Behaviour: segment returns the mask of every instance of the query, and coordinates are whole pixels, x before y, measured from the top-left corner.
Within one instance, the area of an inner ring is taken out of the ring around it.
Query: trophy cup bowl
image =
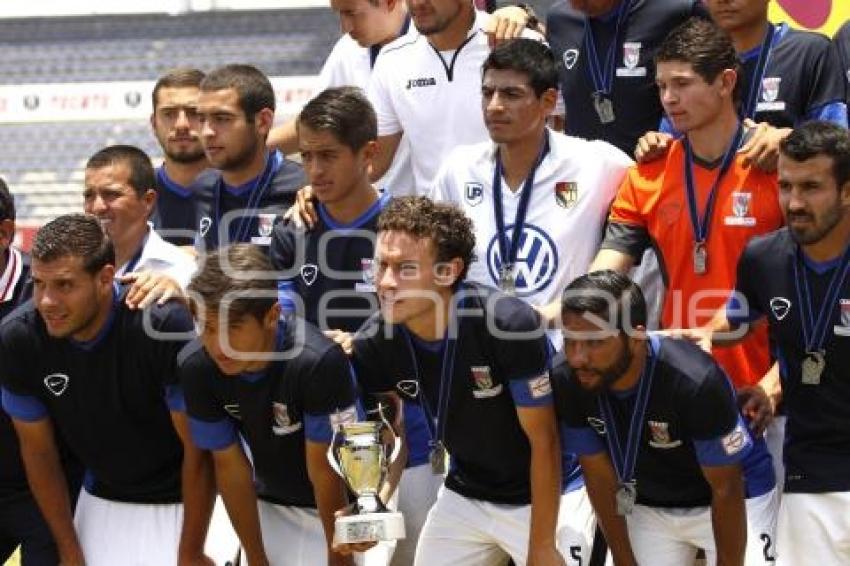
[[[383,429],[393,430],[381,415],[382,422],[367,421],[338,424],[328,451],[328,459],[333,469],[341,476],[348,487],[356,497],[353,514],[338,517],[335,522],[334,542],[342,544],[372,542],[400,539],[406,537],[402,513],[390,511],[379,497],[380,491],[386,480],[388,467],[396,460],[400,447],[400,438],[392,432],[394,439],[392,454],[387,457],[387,448],[382,440]]]

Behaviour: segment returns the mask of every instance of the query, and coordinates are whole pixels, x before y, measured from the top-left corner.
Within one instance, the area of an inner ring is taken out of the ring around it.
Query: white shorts
[[[572,566],[584,566],[589,564],[596,527],[596,518],[585,486],[565,494],[561,497],[556,539],[559,550],[564,557],[567,565]]]
[[[277,505],[260,500],[258,504],[260,523],[265,551],[271,566],[286,566],[319,565],[327,563],[327,545],[323,527],[317,509]],[[392,554],[392,546],[383,542],[367,552],[355,555],[355,562],[360,566],[387,566]]]
[[[438,492],[444,481],[444,477],[433,473],[429,463],[405,469],[402,475],[396,493],[398,510],[404,515],[406,538],[401,540],[397,541],[391,564],[395,566],[410,566],[413,562],[420,533],[430,510],[436,501]]]
[[[682,508],[659,508],[636,505],[633,512],[627,519],[628,532],[632,548],[638,563],[656,566],[677,566],[693,564],[699,548],[705,549],[706,565],[713,566],[716,562],[716,552],[710,507]],[[775,541],[776,517],[778,509],[778,495],[775,489],[763,495],[746,500],[747,525],[748,533],[745,564],[749,566],[766,565],[773,566],[772,553],[765,558],[766,543]]]
[[[780,497],[783,491],[785,474],[783,457],[785,429],[787,417],[783,415],[777,415],[771,422],[765,431],[764,436],[768,451],[771,456],[776,477],[777,487],[777,491]]]
[[[782,497],[779,517],[777,555],[776,566],[829,566],[850,564],[850,492],[838,492],[807,494],[785,492]]]
[[[74,522],[78,537],[88,566],[148,566],[152,565],[163,566],[176,565],[182,524],[183,504],[143,504],[116,502],[94,496],[82,489],[76,506]]]
[[[204,549],[206,555],[213,559],[216,564],[220,566],[233,561],[239,548],[239,541],[230,521],[221,497],[217,495],[215,502]]]
[[[507,563],[509,558],[518,566],[525,566],[527,559],[531,505],[512,505],[496,504],[468,498],[444,487],[440,491],[436,502],[431,510],[421,533],[414,564],[418,566],[453,566],[459,564],[466,566],[487,566]],[[583,489],[562,496],[557,527],[557,541],[560,549],[576,546],[587,550],[580,564],[587,564],[594,530],[588,527],[587,513],[593,514]],[[578,517],[582,511],[586,514],[584,518]]]

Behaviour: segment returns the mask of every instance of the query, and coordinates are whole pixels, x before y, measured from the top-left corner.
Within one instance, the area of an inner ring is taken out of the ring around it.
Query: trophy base
[[[405,539],[405,528],[403,516],[400,512],[379,512],[373,513],[350,515],[336,518],[335,525],[334,543],[345,544],[368,542],[376,542],[401,539]]]

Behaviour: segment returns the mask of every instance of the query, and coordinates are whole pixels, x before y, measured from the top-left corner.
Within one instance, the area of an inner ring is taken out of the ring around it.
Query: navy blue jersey
[[[389,193],[384,193],[367,211],[354,221],[344,225],[336,223],[321,203],[317,204],[318,222],[308,231],[296,228],[292,222],[279,223],[275,228],[270,249],[270,257],[275,270],[282,272],[279,287],[281,304],[286,311],[294,311],[322,329],[339,329],[354,333],[377,308],[372,266],[378,216],[389,201]]]
[[[170,409],[180,410],[182,402],[176,374],[177,354],[186,341],[178,339],[162,339],[151,336],[148,330],[184,336],[193,331],[193,322],[187,309],[175,301],[144,311],[130,310],[116,290],[108,320],[95,339],[85,342],[50,337],[40,316],[30,300],[10,314],[0,326],[0,378],[3,408],[14,418],[29,422],[50,418],[56,432],[86,468],[84,484],[89,492],[101,498],[138,503],[167,503],[180,501],[180,477],[182,446],[171,420]]]
[[[840,64],[840,70],[845,93],[845,103],[850,107],[850,19],[838,30],[834,38],[833,42]]]
[[[166,241],[179,246],[194,246],[201,216],[209,214],[214,187],[221,174],[211,169],[204,170],[195,178],[189,186],[184,187],[168,177],[164,167],[159,167],[156,172],[157,205],[152,219],[155,228]]]
[[[610,98],[613,103],[614,121],[605,125],[601,122],[592,102],[592,95],[595,89],[590,70],[586,39],[586,21],[592,30],[599,61],[604,62],[615,35],[617,14],[588,20],[585,16],[571,7],[568,0],[561,0],[551,7],[547,19],[547,39],[560,64],[560,84],[566,110],[565,133],[587,139],[602,139],[616,146],[629,155],[633,153],[637,140],[647,131],[657,129],[663,112],[655,83],[654,55],[659,45],[671,30],[694,15],[706,16],[704,9],[698,0],[633,0],[614,48],[614,68],[607,70],[613,74]]]
[[[446,369],[444,432],[440,438],[450,454],[450,467],[445,486],[466,497],[497,503],[519,505],[530,503],[530,445],[518,419],[516,407],[535,407],[553,403],[547,365],[548,348],[539,317],[532,307],[518,299],[504,295],[494,289],[470,283],[463,285],[454,298],[459,302],[457,335],[450,363],[443,367],[443,350],[449,343],[432,344],[418,340],[401,326],[388,326],[379,313],[370,319],[358,333],[354,343],[355,366],[360,382],[368,393],[394,392],[404,399],[420,404],[426,413],[436,417],[442,369]]]
[[[240,434],[250,448],[258,497],[275,504],[308,507],[316,507],[313,488],[308,476],[305,454],[305,441],[327,444],[331,441],[333,428],[336,424],[359,419],[354,380],[348,360],[343,351],[311,324],[291,318],[280,321],[276,351],[291,359],[274,361],[264,371],[236,376],[226,376],[220,372],[198,340],[189,343],[180,354],[179,367],[193,439],[200,448],[213,451],[227,448],[239,442]]]
[[[213,188],[209,211],[201,216],[198,229],[200,251],[208,252],[229,244],[240,243],[253,243],[268,248],[275,222],[294,202],[297,191],[306,184],[306,180],[302,167],[298,164],[285,158],[278,150],[268,156],[266,168],[259,176],[238,187],[230,187],[220,178]]]
[[[741,295],[727,312],[731,321],[740,322],[766,317],[781,370],[784,408],[787,414],[786,435],[784,452],[786,473],[785,490],[789,492],[813,493],[850,490],[850,277],[846,278],[834,304],[825,305],[829,318],[824,346],[826,364],[818,385],[802,383],[802,363],[806,353],[801,323],[800,303],[795,282],[795,261],[799,273],[805,274],[809,285],[815,317],[823,307],[828,285],[836,269],[845,268],[837,261],[819,264],[809,260],[799,249],[786,227],[776,232],[751,240],[739,261],[736,290]],[[744,298],[748,304],[749,316],[735,314]]]
[[[638,504],[657,507],[691,507],[708,506],[711,502],[711,490],[701,470],[701,466],[718,466],[742,462],[746,471],[747,495],[751,497],[768,493],[775,485],[772,463],[762,438],[755,446],[737,409],[733,386],[723,371],[710,356],[689,342],[652,336],[647,364],[656,358],[654,375],[640,438],[635,473]],[[564,363],[552,372],[565,446],[580,456],[609,451],[606,436],[609,431],[600,409],[599,394],[584,390]],[[621,446],[626,446],[626,437],[636,398],[636,389],[622,394],[608,393]]]

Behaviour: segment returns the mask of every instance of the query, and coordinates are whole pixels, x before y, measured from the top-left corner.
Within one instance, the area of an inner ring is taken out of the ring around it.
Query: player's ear
[[[15,227],[15,221],[11,219],[6,219],[1,221],[0,222],[0,249],[5,250],[12,245],[14,239]]]
[[[738,79],[737,72],[733,69],[725,69],[719,74],[719,79],[721,83],[721,89],[723,94],[727,93],[730,98],[733,96],[736,84]]]
[[[541,94],[540,99],[545,113],[544,117],[547,117],[553,113],[555,109],[557,101],[558,93],[557,89],[548,89]]]
[[[268,135],[273,126],[274,120],[274,111],[269,108],[264,108],[255,114],[255,127],[260,135],[265,139]]]
[[[375,158],[378,152],[378,145],[376,140],[370,140],[360,150],[364,160],[371,164]]]
[[[839,188],[839,195],[841,206],[846,207],[850,207],[850,178],[842,184]]]
[[[97,275],[97,279],[100,284],[104,286],[112,286],[115,276],[115,266],[111,264],[107,264],[102,267]]]
[[[145,207],[146,213],[146,217],[150,217],[153,212],[155,208],[158,196],[156,190],[152,188],[149,188],[142,194],[141,199]]]
[[[280,317],[281,312],[281,308],[279,302],[275,302],[269,310],[264,314],[263,326],[268,329],[273,329],[277,327],[278,321]]]

